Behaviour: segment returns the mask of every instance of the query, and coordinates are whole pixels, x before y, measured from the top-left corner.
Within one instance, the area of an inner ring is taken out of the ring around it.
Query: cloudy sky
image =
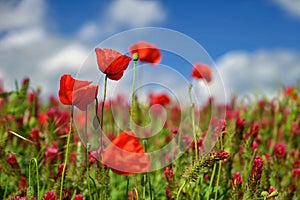
[[[77,76],[89,57],[93,58],[93,50],[95,46],[118,33],[136,28],[151,27],[160,27],[180,33],[202,46],[209,59],[215,63],[212,68],[218,74],[212,84],[208,86],[200,82],[193,82],[197,91],[209,88],[209,93],[216,95],[226,93],[227,98],[233,93],[243,94],[256,93],[270,95],[275,94],[280,86],[296,84],[300,76],[300,1],[294,0],[257,0],[241,1],[237,0],[225,1],[175,1],[167,0],[163,1],[155,0],[113,0],[65,1],[53,0],[49,1],[39,0],[0,0],[0,77],[8,90],[13,89],[15,80],[20,81],[25,77],[31,78],[33,88],[41,87],[43,97],[57,93],[59,86],[59,79],[62,74],[67,73]],[[190,76],[191,66],[179,61],[166,55],[163,64],[171,67],[177,65],[174,70],[186,78],[187,83],[191,81]],[[167,79],[173,84],[170,89],[179,92],[186,89],[186,85],[178,86],[177,77],[159,74],[163,79]],[[159,77],[156,70],[150,71],[148,75]],[[205,58],[199,58],[199,62],[205,62]],[[88,78],[88,72],[81,76]],[[91,76],[96,76],[91,71]],[[96,77],[90,79],[94,81]]]

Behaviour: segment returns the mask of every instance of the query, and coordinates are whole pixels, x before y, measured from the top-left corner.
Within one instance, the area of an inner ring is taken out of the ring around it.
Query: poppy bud
[[[134,53],[132,57],[133,59],[133,61],[137,61],[139,57],[139,54],[138,53]]]

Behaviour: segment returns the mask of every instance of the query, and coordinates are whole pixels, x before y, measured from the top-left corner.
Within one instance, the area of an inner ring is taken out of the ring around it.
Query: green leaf
[[[0,93],[0,98],[5,98],[9,96],[13,93],[11,90],[10,92],[6,92]]]

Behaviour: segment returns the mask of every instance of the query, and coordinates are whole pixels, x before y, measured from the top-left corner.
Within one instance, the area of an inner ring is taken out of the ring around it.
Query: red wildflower
[[[50,105],[54,107],[57,107],[59,102],[58,101],[56,97],[52,95],[49,97],[49,99]]]
[[[283,143],[277,143],[274,148],[274,153],[275,157],[281,159],[279,158],[285,159],[286,155],[286,145]]]
[[[277,191],[277,189],[271,186],[270,187],[268,191],[269,195],[270,194],[275,191]]]
[[[255,122],[251,125],[250,132],[250,134],[254,137],[252,138],[256,138],[258,134],[259,130],[259,124],[256,122]]]
[[[47,160],[51,160],[55,158],[58,153],[58,148],[56,144],[57,143],[54,143],[50,146],[52,147],[47,148],[46,152],[45,153],[45,159]]]
[[[293,169],[292,173],[292,177],[297,178],[295,179],[300,179],[300,168],[296,168],[298,169]]]
[[[233,175],[232,180],[231,186],[236,188],[240,188],[243,182],[243,180],[241,176],[240,172],[237,172]]]
[[[62,103],[66,105],[74,105],[80,109],[81,110],[86,110],[86,106],[91,103],[93,102],[97,95],[98,91],[98,86],[91,85],[91,82],[87,81],[78,80],[74,79],[71,75],[67,74],[65,74],[60,78],[60,83],[59,98],[61,102]]]
[[[39,134],[40,130],[36,128],[33,128],[31,131],[30,137],[33,141],[38,142],[40,137],[39,138]]]
[[[47,114],[43,112],[40,112],[38,115],[38,120],[42,127],[43,126],[46,124],[46,123],[48,119],[47,116]]]
[[[105,49],[95,48],[95,49],[97,60],[98,67],[100,71],[107,75],[108,78],[112,80],[118,80],[122,77],[124,72],[127,68],[131,59],[131,58],[118,52],[111,49]]]
[[[153,64],[158,64],[161,60],[161,55],[160,51],[156,46],[151,44],[144,41],[141,41],[137,43],[132,45],[129,48],[129,52],[130,50],[131,54],[137,53],[138,55],[138,59],[141,61],[147,62]]]
[[[131,199],[136,200],[137,198],[137,194],[135,190],[133,191],[129,191],[128,194],[128,200],[133,200]]]
[[[253,193],[259,185],[260,183],[261,176],[263,171],[263,161],[262,157],[258,156],[256,156],[253,162],[253,164],[252,168],[251,173],[248,179],[248,186],[247,186],[250,192]]]
[[[192,75],[191,73],[192,78],[199,79],[204,79],[209,83],[212,79],[212,71],[208,65],[201,63],[197,63],[193,66]]]
[[[57,198],[54,192],[50,190],[50,191],[47,192],[43,198],[43,200],[56,200]]]
[[[168,182],[172,182],[172,181],[174,177],[174,173],[172,168],[170,167],[166,167],[164,171],[164,175]]]
[[[229,153],[223,150],[220,151],[215,153],[215,155],[216,159],[221,160],[223,160],[229,157]]]
[[[241,118],[237,118],[236,122],[235,131],[239,134],[241,135],[243,133],[245,124],[245,119]]]
[[[255,176],[258,179],[260,179],[263,169],[263,160],[260,156],[256,156],[253,162],[253,166],[251,171],[251,175]]]
[[[19,181],[18,184],[19,189],[26,189],[26,183],[27,181],[25,176],[21,176]]]
[[[58,171],[57,176],[60,176],[58,177],[62,176],[63,168],[64,168],[64,164],[63,163],[58,166]],[[67,166],[65,169],[64,175],[64,177],[67,172]]]
[[[292,97],[293,100],[296,100],[297,98],[297,87],[295,86],[289,86],[285,88],[284,93],[285,97]]]
[[[83,200],[84,199],[83,195],[79,194],[77,194],[76,196],[75,194],[74,200]]]
[[[169,186],[166,190],[166,196],[168,200],[171,200],[172,198],[172,194],[170,189]]]
[[[15,154],[9,154],[6,158],[7,162],[11,165],[12,168],[18,168],[19,166],[18,162],[16,158]]]
[[[252,151],[253,151],[258,148],[258,145],[256,141],[255,140],[252,144],[252,149],[251,147]]]
[[[170,104],[171,101],[168,95],[164,93],[160,94],[151,94],[149,95],[150,105],[159,104],[164,106]]]
[[[128,175],[143,172],[149,171],[150,167],[150,161],[148,155],[144,151],[143,146],[141,145],[133,131],[129,131],[127,132],[123,132],[114,139],[104,152],[102,162],[106,165],[110,167],[115,173],[124,175]]]

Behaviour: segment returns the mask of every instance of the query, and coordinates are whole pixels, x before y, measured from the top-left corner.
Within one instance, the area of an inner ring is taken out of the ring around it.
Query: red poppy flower
[[[61,102],[62,103],[66,105],[74,105],[80,109],[81,110],[86,110],[86,106],[91,103],[93,102],[97,95],[98,91],[98,86],[91,85],[91,82],[87,81],[83,81],[74,79],[71,75],[67,74],[66,74],[61,77],[60,82],[59,98]]]
[[[127,175],[149,171],[150,167],[150,163],[149,156],[144,152],[144,148],[140,143],[133,131],[126,131],[118,135],[107,148],[104,152],[102,160],[103,164],[110,167],[115,173],[128,176]]]
[[[159,49],[155,46],[144,41],[141,41],[137,43],[130,46],[129,51],[132,53],[130,54],[138,53],[139,57],[139,60],[153,64],[158,64],[161,60],[161,54]]]
[[[196,79],[204,79],[209,83],[212,79],[212,71],[208,65],[201,63],[196,63],[193,67],[192,73],[191,76]]]
[[[96,55],[97,59],[98,67],[100,71],[106,74],[109,79],[114,80],[118,80],[122,77],[124,72],[127,68],[131,59],[129,56],[123,55],[120,53],[111,49],[105,49],[95,48]]]
[[[170,104],[171,101],[168,95],[164,93],[160,94],[150,94],[149,98],[150,102],[150,105],[159,104],[164,106]]]
[[[297,87],[295,86],[287,86],[284,91],[285,98],[286,97],[292,97],[293,100],[297,100]]]

